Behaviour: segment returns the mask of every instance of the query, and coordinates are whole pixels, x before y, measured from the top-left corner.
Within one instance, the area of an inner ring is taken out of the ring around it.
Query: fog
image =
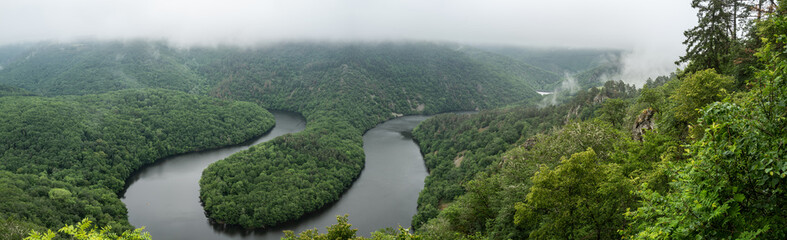
[[[262,43],[296,40],[343,41],[436,41],[469,44],[493,44],[527,46],[583,48],[613,48],[627,51],[622,60],[626,63],[622,77],[632,80],[672,72],[677,67],[672,63],[684,52],[682,32],[696,24],[696,13],[687,0],[611,0],[599,1],[577,0],[552,1],[516,0],[405,0],[389,1],[367,0],[304,0],[270,1],[235,0],[216,1],[196,0],[118,0],[114,1],[96,0],[28,0],[22,1],[0,0],[0,45],[13,43],[35,41],[68,41],[84,39],[148,39],[165,40],[180,46],[212,46],[220,44],[251,46]]]

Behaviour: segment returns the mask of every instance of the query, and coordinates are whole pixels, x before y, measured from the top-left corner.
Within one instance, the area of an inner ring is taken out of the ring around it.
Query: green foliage
[[[787,234],[780,228],[773,227],[785,225],[784,179],[787,174],[787,164],[784,160],[787,154],[780,146],[784,141],[785,132],[783,128],[773,127],[772,119],[762,118],[763,114],[755,108],[753,112],[745,111],[740,105],[729,103],[716,103],[707,107],[701,120],[706,129],[703,139],[692,144],[689,153],[692,157],[689,162],[683,164],[679,163],[671,167],[675,180],[672,184],[673,190],[664,194],[648,189],[646,183],[638,193],[644,200],[643,206],[628,215],[636,222],[632,225],[631,234],[639,238],[684,238],[692,236],[704,236],[718,238],[744,238],[757,236],[772,239],[784,238]]]
[[[361,146],[362,140],[352,127],[337,122],[327,126],[319,122],[311,124],[302,134],[286,135],[227,158],[211,165],[204,170],[200,184],[200,195],[206,210],[211,217],[226,223],[239,225],[249,228],[275,225],[300,216],[337,200],[339,195],[347,189],[363,168],[363,150]],[[349,136],[337,136],[337,133],[352,134]]]
[[[22,239],[27,236],[28,236],[30,232],[36,229],[45,229],[36,225],[23,221],[19,221],[12,218],[7,218],[5,219],[0,219],[0,239]]]
[[[655,111],[659,112],[659,106],[664,105],[663,101],[666,99],[663,92],[658,90],[655,88],[651,88],[647,86],[642,89],[640,97],[637,99],[637,103],[643,105],[643,106],[637,109],[653,108]]]
[[[498,159],[503,160],[491,165],[488,170],[478,174],[470,181],[462,184],[466,192],[451,203],[435,218],[430,220],[418,229],[418,233],[426,237],[456,239],[470,234],[489,237],[494,239],[505,238],[519,239],[527,237],[531,229],[523,225],[514,225],[515,204],[522,201],[528,193],[532,184],[532,176],[539,170],[539,166],[550,168],[558,166],[561,158],[590,148],[597,149],[598,157],[605,162],[613,161],[612,155],[619,149],[628,146],[620,141],[627,138],[606,123],[596,121],[571,123],[547,135],[539,134],[525,142],[520,146],[511,148]]]
[[[126,219],[126,209],[115,194],[122,190],[126,180],[133,171],[160,158],[190,151],[197,151],[243,142],[270,129],[274,123],[272,115],[260,107],[250,103],[232,102],[166,90],[145,89],[141,90],[127,90],[95,95],[54,97],[0,97],[0,159],[0,218],[29,223],[35,229],[50,228],[75,223],[87,217],[102,225],[121,231],[130,227]]]
[[[644,239],[702,238],[734,239],[784,239],[787,235],[784,229],[785,221],[785,178],[787,174],[787,152],[784,147],[787,136],[785,128],[787,101],[787,88],[784,82],[787,69],[785,44],[787,40],[787,19],[783,14],[770,18],[761,25],[764,45],[757,54],[764,63],[765,68],[758,73],[756,81],[750,83],[752,90],[735,98],[712,104],[703,108],[699,123],[705,131],[702,139],[692,143],[687,151],[690,158],[688,162],[674,162],[667,167],[673,178],[670,191],[665,193],[651,190],[646,183],[636,192],[643,200],[642,207],[627,214],[632,221],[625,233],[633,238]]]
[[[691,6],[698,10],[698,22],[696,26],[684,32],[686,38],[683,43],[687,45],[686,54],[676,63],[688,63],[683,72],[688,74],[707,69],[714,69],[719,73],[735,77],[735,88],[742,88],[746,82],[754,78],[754,72],[762,66],[753,55],[757,48],[761,47],[762,43],[753,26],[762,21],[767,12],[773,11],[777,1],[712,0],[693,0]]]
[[[733,85],[734,81],[731,77],[719,75],[714,69],[708,69],[693,73],[684,78],[679,87],[669,98],[677,103],[674,111],[675,117],[680,120],[686,122],[691,123],[695,122],[699,115],[698,109],[710,103],[723,99],[727,95],[727,90]]]
[[[319,234],[317,229],[307,230],[296,235],[291,231],[285,231],[285,236],[281,239],[286,240],[323,240],[356,239],[363,239],[361,238],[357,238],[356,235],[357,229],[351,229],[352,225],[348,223],[348,215],[342,216],[337,216],[337,224],[332,225],[325,228],[328,230],[326,234]]]
[[[613,62],[601,65],[595,67],[578,73],[572,76],[577,82],[579,89],[585,89],[599,86],[599,83],[603,83],[607,82],[609,76],[613,76],[619,74],[621,70],[621,64]]]
[[[127,41],[123,42],[44,43],[3,49],[0,58],[4,68],[0,73],[0,82],[46,96],[102,93],[120,89],[157,87],[230,99],[254,102],[264,107],[301,112],[309,120],[306,130],[240,153],[210,167],[201,181],[201,197],[211,218],[220,222],[235,223],[248,227],[266,226],[293,219],[336,200],[358,175],[363,167],[361,133],[379,123],[399,114],[415,114],[488,108],[538,99],[531,86],[557,80],[559,76],[525,63],[514,63],[499,68],[483,59],[505,62],[508,58],[490,53],[474,55],[475,50],[459,51],[448,45],[420,43],[338,44],[312,43],[290,43],[250,49],[229,47],[178,49],[159,42]],[[14,152],[0,168],[18,174],[38,174],[42,172],[76,188],[96,185],[118,191],[131,171],[162,156],[237,142],[248,137],[222,134],[216,129],[194,129],[203,126],[229,127],[209,118],[189,117],[187,113],[175,111],[179,118],[201,122],[181,127],[167,125],[155,117],[146,117],[162,105],[178,104],[140,98],[139,110],[112,107],[92,109],[71,102],[89,99],[89,95],[83,98],[63,97],[69,101],[37,99],[48,107],[32,111],[56,112],[57,117],[67,112],[76,113],[57,122],[41,122],[40,126],[55,125],[58,131],[85,124],[88,132],[63,131],[63,138],[45,138],[32,162],[43,163],[27,165],[21,153]],[[30,133],[30,125],[15,120],[5,131],[23,135]],[[502,153],[506,139],[499,138],[486,151]],[[585,61],[562,57],[538,63],[572,61],[571,65],[581,66]],[[239,117],[227,113],[220,119],[227,121],[253,120],[244,115]],[[272,198],[268,202],[253,201],[262,195]],[[80,141],[89,149],[84,151],[72,144]],[[105,114],[116,112],[124,116],[117,119]],[[31,145],[33,141],[18,141],[13,144]],[[180,141],[193,142],[193,146],[182,146]],[[44,135],[52,136],[50,132],[36,130]],[[100,100],[90,104],[105,106]],[[72,158],[80,160],[80,164],[73,164]],[[244,114],[249,111],[233,109]]]
[[[301,233],[296,236],[292,231],[285,231],[285,236],[281,239],[286,240],[333,240],[356,239],[363,239],[356,237],[357,229],[351,229],[352,225],[348,223],[348,215],[342,216],[337,216],[337,224],[332,225],[326,228],[328,233],[320,235],[316,229],[311,230],[307,230]]]
[[[320,234],[317,229],[307,230],[296,235],[293,231],[285,231],[285,236],[281,239],[286,240],[348,240],[353,239],[362,240],[367,238],[356,236],[357,229],[352,229],[352,225],[348,223],[348,215],[337,216],[337,223],[326,228],[328,233]],[[424,239],[418,235],[411,234],[409,230],[400,226],[397,230],[389,229],[373,232],[370,239],[373,240],[419,240]]]
[[[523,106],[485,111],[471,115],[444,114],[433,117],[421,123],[412,133],[419,143],[426,165],[430,172],[425,181],[425,187],[420,194],[418,212],[411,223],[416,230],[435,217],[447,206],[459,196],[466,193],[465,185],[479,173],[498,166],[503,153],[517,145],[533,141],[528,139],[537,133],[548,131],[561,125],[569,119],[587,119],[593,117],[599,99],[608,99],[605,101],[618,101],[617,98],[628,98],[636,95],[636,89],[621,82],[608,82],[602,90],[586,91],[579,91],[576,97],[566,104],[541,108]],[[462,232],[471,233],[485,228],[485,223],[474,222]],[[565,141],[569,141],[577,136],[562,135]],[[586,147],[576,147],[576,151],[583,151]],[[575,128],[567,128],[566,133],[575,131]],[[457,212],[463,214],[466,209],[463,208]],[[558,161],[560,156],[549,158]],[[578,136],[584,133],[575,132]]]
[[[763,19],[758,25],[762,48],[754,56],[747,48],[759,45],[758,40],[738,40],[739,23],[745,23],[751,8],[742,1],[694,1],[692,5],[700,9],[701,25],[687,32],[689,49],[682,61],[689,61],[689,68],[675,76],[649,80],[638,99],[626,109],[625,102],[604,100],[605,89],[592,89],[579,93],[569,103],[581,103],[583,99],[606,103],[600,107],[572,105],[568,115],[586,119],[594,113],[600,116],[594,124],[624,125],[644,109],[654,110],[655,130],[644,133],[642,142],[628,141],[621,133],[611,134],[612,139],[575,131],[588,127],[565,126],[562,131],[576,132],[561,138],[562,132],[536,136],[496,158],[483,172],[475,171],[473,181],[462,181],[465,191],[440,211],[435,211],[434,198],[422,193],[421,198],[432,202],[419,206],[419,211],[436,217],[415,216],[420,221],[431,219],[419,228],[419,234],[428,238],[443,239],[483,236],[496,239],[551,238],[617,238],[619,233],[626,238],[649,239],[785,239],[784,180],[787,176],[785,159],[787,92],[784,76],[787,71],[787,25],[781,0],[777,5],[776,14]],[[427,120],[418,129],[431,133],[419,139],[425,155],[447,152],[442,164],[450,166],[454,157],[467,156],[471,149],[468,145],[456,145],[463,141],[460,134],[449,133],[456,129],[479,129],[489,125],[479,124],[462,125],[464,120],[453,120],[434,126]],[[735,93],[747,79],[750,91]],[[504,128],[511,123],[502,122],[494,127]],[[760,63],[752,63],[752,57],[760,58]],[[568,157],[589,148],[593,150]],[[735,78],[716,73],[732,74]],[[555,159],[563,157],[559,165]]]
[[[206,89],[207,80],[193,71],[183,56],[183,51],[168,46],[162,42],[126,41],[124,42],[87,42],[67,44],[42,43],[27,47],[15,54],[15,58],[7,63],[0,72],[0,82],[26,89],[45,96],[80,94],[94,94],[130,88],[163,88],[194,93],[203,93]]]
[[[682,44],[687,45],[686,55],[681,57],[679,62],[689,62],[692,69],[696,70],[709,69],[714,69],[718,70],[725,62],[733,37],[730,31],[732,23],[737,19],[733,19],[733,13],[729,11],[728,4],[729,0],[693,0],[691,6],[698,9],[698,25],[684,32],[686,39]]]
[[[57,200],[64,200],[70,198],[72,195],[72,193],[66,189],[60,188],[51,188],[48,194],[50,198],[50,199]]]
[[[639,184],[647,184],[649,188],[662,193],[667,192],[669,179],[665,167],[673,161],[678,161],[682,159],[675,157],[682,155],[683,151],[679,144],[679,141],[665,134],[649,131],[643,137],[643,141],[629,142],[629,145],[624,148],[628,150],[624,152],[617,152],[615,158],[620,160],[621,166],[624,174],[634,180]]]
[[[62,235],[67,236],[71,239],[80,240],[148,240],[152,239],[148,232],[143,232],[144,227],[132,231],[130,230],[125,231],[119,235],[110,231],[112,227],[106,226],[99,229],[97,226],[91,227],[92,222],[87,219],[83,219],[82,221],[74,225],[67,225],[57,231]],[[29,236],[24,239],[27,240],[50,240],[57,236],[54,232],[48,230],[44,233],[40,233],[36,231],[32,231]]]
[[[52,175],[55,179],[61,179],[73,184],[84,186],[98,184],[117,192],[121,190],[125,180],[132,171],[161,157],[240,143],[264,132],[274,124],[271,114],[250,103],[232,102],[162,90],[128,90],[104,94],[55,98],[27,97],[10,97],[0,98],[0,120],[2,124],[0,148],[4,153],[0,169],[20,173]]]
[[[297,43],[250,50],[226,48],[224,52],[213,52],[207,49],[191,51],[194,56],[216,56],[199,58],[200,72],[210,79],[221,79],[210,93],[216,96],[257,102],[267,107],[302,112],[308,121],[307,129],[302,132],[286,136],[242,152],[212,165],[202,174],[200,196],[210,217],[220,222],[241,225],[247,228],[275,225],[304,215],[338,199],[360,173],[363,167],[362,133],[380,122],[399,114],[430,113],[485,108],[523,101],[537,97],[529,84],[505,73],[499,73],[469,56],[464,52],[433,44],[317,44]],[[498,139],[485,150],[489,152],[503,152],[505,141],[516,142],[518,130],[510,129],[512,138]],[[461,194],[461,187],[457,185],[452,188]],[[468,162],[468,167],[483,169]]]
[[[551,72],[560,74],[567,73],[579,73],[588,71],[596,68],[618,64],[613,60],[618,58],[623,52],[616,50],[584,49],[561,49],[557,48],[545,49],[510,47],[482,47],[481,49],[508,57],[514,61],[518,61]],[[540,90],[548,90],[557,87],[552,83],[554,85],[543,84]]]
[[[410,233],[410,230],[399,226],[397,230],[390,229],[383,231],[377,231],[372,233],[370,239],[375,240],[416,240],[429,239],[431,238],[426,238],[422,236]]]
[[[622,213],[631,205],[633,199],[628,195],[633,186],[622,174],[618,165],[603,163],[590,147],[587,151],[573,154],[570,158],[563,158],[558,166],[553,169],[543,167],[533,175],[533,184],[524,202],[516,205],[515,223],[533,229],[529,236],[536,239],[559,238],[571,239],[584,238],[605,239],[620,238],[615,231],[624,225]]]
[[[9,96],[32,96],[36,94],[33,94],[33,93],[23,89],[3,84],[0,84],[0,97]]]
[[[611,123],[615,127],[620,127],[623,125],[623,121],[625,117],[626,111],[628,104],[626,101],[619,99],[609,99],[603,103],[601,109],[597,110],[596,115],[598,115],[601,120]]]
[[[17,174],[5,171],[0,171],[0,203],[0,214],[4,218],[8,218],[8,223],[12,223],[22,229],[40,230],[78,222],[83,218],[88,217],[107,226],[111,226],[115,229],[122,231],[130,227],[126,219],[126,208],[113,192],[103,187],[92,188],[75,186],[43,175],[23,174]],[[20,239],[24,236],[17,236],[4,239]]]
[[[445,218],[453,231],[469,235],[485,230],[487,219],[491,219],[495,217],[492,200],[501,189],[495,178],[487,178],[482,175],[473,180],[469,181],[465,185],[467,193],[459,197],[451,204],[440,213]]]
[[[360,130],[369,129],[378,123],[390,118],[393,113],[405,114],[432,113],[493,107],[538,97],[527,82],[509,74],[499,73],[476,60],[464,52],[455,50],[443,45],[421,43],[335,44],[291,43],[256,49],[246,49],[230,48],[219,51],[208,49],[195,49],[188,53],[196,59],[200,74],[218,82],[211,88],[210,95],[259,102],[270,108],[295,110],[303,113],[307,118],[317,111],[331,111]]]
[[[560,84],[563,77],[560,71],[556,72],[545,70],[541,68],[533,66],[532,64],[540,64],[537,62],[526,62],[519,60],[522,58],[508,57],[505,53],[492,50],[496,54],[478,49],[463,49],[472,59],[500,74],[510,75],[522,80],[529,84],[533,89],[550,91]],[[566,59],[560,59],[559,63],[564,63]],[[556,62],[547,60],[546,62],[557,64]],[[583,59],[578,62],[584,62]],[[575,54],[578,52],[571,52]]]

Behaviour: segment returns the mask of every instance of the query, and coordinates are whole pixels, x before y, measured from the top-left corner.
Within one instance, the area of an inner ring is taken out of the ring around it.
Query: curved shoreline
[[[275,121],[272,127],[261,134],[253,136],[243,142],[212,148],[203,149],[175,154],[163,157],[156,160],[150,163],[143,164],[137,169],[131,172],[128,178],[125,179],[124,187],[121,191],[116,193],[121,200],[125,197],[125,193],[128,189],[138,178],[139,173],[144,170],[151,167],[161,164],[169,159],[179,157],[184,155],[202,153],[225,148],[249,146],[255,145],[254,142],[261,138],[266,137],[270,133],[277,127]],[[290,111],[278,110],[265,110],[269,112],[275,116],[274,112],[284,113],[291,114],[296,114],[300,115],[300,113]],[[303,118],[302,114],[300,118]]]
[[[274,127],[261,136],[253,138],[240,144],[232,145],[214,149],[181,154],[164,158],[140,168],[129,177],[123,195],[118,195],[128,210],[128,221],[136,227],[146,226],[146,230],[157,238],[166,239],[190,239],[190,237],[184,237],[176,235],[167,235],[168,231],[180,231],[171,229],[171,224],[185,228],[187,223],[196,224],[187,230],[211,229],[202,233],[206,237],[211,239],[217,237],[220,233],[214,232],[209,220],[204,214],[202,204],[199,200],[199,181],[203,168],[230,155],[285,134],[299,132],[305,129],[306,120],[300,113],[270,110],[276,120]]]
[[[181,199],[172,199],[180,196],[165,197],[157,194],[169,194],[177,190],[160,190],[161,184],[179,184],[168,178],[178,174],[191,164],[207,166],[198,159],[190,160],[176,160],[187,164],[182,167],[166,166],[174,160],[170,159],[135,175],[138,180],[131,184],[123,201],[127,204],[129,211],[129,221],[135,226],[149,225],[147,229],[156,238],[173,239],[278,239],[283,235],[282,230],[290,230],[299,231],[316,228],[320,229],[336,223],[335,215],[350,214],[350,223],[359,229],[359,234],[366,235],[383,227],[407,226],[416,210],[417,198],[427,173],[417,144],[403,132],[410,131],[419,123],[431,116],[406,116],[387,120],[364,133],[364,150],[366,157],[363,170],[348,190],[342,193],[338,200],[316,211],[305,215],[299,219],[266,229],[247,229],[237,226],[216,223],[204,216],[204,211],[198,196],[199,187],[198,182],[201,171],[194,178],[194,182],[178,179],[188,183],[179,188],[193,188],[194,194]],[[179,205],[196,205],[200,209],[192,208],[190,213],[178,212]],[[169,207],[152,201],[173,200]],[[142,220],[140,214],[148,214],[148,217],[168,219]],[[191,154],[199,156],[210,154],[217,150]],[[131,198],[149,196],[150,201]],[[277,118],[276,127],[281,127],[283,123]],[[145,208],[158,208],[162,211],[150,211]],[[189,154],[172,159],[189,157]],[[145,189],[144,185],[149,185],[151,189]],[[144,173],[152,170],[156,173]],[[183,226],[190,223],[190,228]]]

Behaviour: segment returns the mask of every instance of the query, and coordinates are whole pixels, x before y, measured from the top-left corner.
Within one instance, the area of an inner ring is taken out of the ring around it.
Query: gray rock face
[[[642,141],[642,135],[647,131],[655,129],[655,121],[653,118],[656,112],[652,108],[648,108],[643,110],[637,118],[636,122],[634,124],[632,131],[633,135],[632,136],[633,140]]]

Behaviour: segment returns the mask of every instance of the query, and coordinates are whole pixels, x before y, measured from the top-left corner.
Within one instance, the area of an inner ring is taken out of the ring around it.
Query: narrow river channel
[[[366,165],[361,175],[347,192],[342,195],[339,201],[322,210],[281,226],[264,230],[247,230],[211,224],[205,216],[199,201],[199,179],[204,168],[212,163],[251,146],[285,134],[304,130],[305,121],[299,114],[271,111],[276,118],[276,126],[266,135],[247,145],[230,147],[209,151],[187,154],[165,159],[144,168],[131,177],[129,186],[121,200],[127,205],[130,223],[136,227],[145,226],[154,239],[278,239],[283,236],[282,230],[292,230],[296,232],[316,228],[324,233],[325,227],[336,223],[336,215],[349,214],[349,221],[358,231],[358,235],[369,236],[370,232],[387,227],[409,227],[411,217],[415,214],[417,198],[427,173],[418,147],[407,133],[428,116],[406,116],[387,121],[370,130],[363,136]]]

